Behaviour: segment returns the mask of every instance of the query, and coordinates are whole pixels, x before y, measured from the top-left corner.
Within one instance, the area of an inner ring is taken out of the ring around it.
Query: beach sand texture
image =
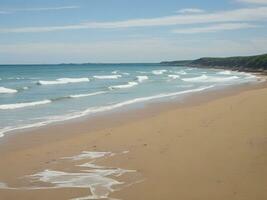
[[[30,186],[31,184],[21,177],[39,172],[48,169],[73,171],[72,163],[63,161],[60,158],[79,154],[83,151],[100,151],[117,152],[130,151],[126,154],[111,157],[101,160],[98,164],[126,169],[137,170],[140,182],[121,189],[112,193],[110,197],[127,200],[163,200],[167,199],[182,200],[205,200],[209,199],[216,200],[267,200],[267,91],[266,86],[242,91],[208,101],[205,101],[187,106],[175,106],[150,115],[139,118],[125,120],[111,119],[116,125],[109,124],[107,119],[94,123],[101,128],[93,129],[90,121],[77,122],[73,125],[61,125],[42,128],[4,138],[0,148],[0,182],[4,182],[13,187]],[[24,200],[37,199],[41,200],[54,199],[69,199],[89,195],[89,190],[84,188],[63,188],[59,189],[23,190],[0,189],[0,200],[7,200],[19,199]],[[126,182],[132,177],[127,175],[117,178]]]

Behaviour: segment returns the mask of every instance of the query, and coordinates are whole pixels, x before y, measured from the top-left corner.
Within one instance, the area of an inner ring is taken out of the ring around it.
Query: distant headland
[[[267,71],[267,54],[262,54],[264,55],[248,56],[230,57],[218,58],[206,57],[194,60],[171,61],[167,62],[167,61],[162,62],[159,64],[166,65],[185,65],[194,67],[205,68],[211,68],[226,69],[239,71],[254,72],[262,72],[266,73]]]

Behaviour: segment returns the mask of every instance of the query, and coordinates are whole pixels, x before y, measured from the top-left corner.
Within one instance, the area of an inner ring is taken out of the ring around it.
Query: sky
[[[0,64],[45,64],[68,63],[82,63],[86,62],[97,63],[108,63],[157,62],[169,60],[177,60],[194,59],[207,56],[218,57],[246,55],[253,55],[267,53],[267,0],[171,0],[36,0],[0,0]]]

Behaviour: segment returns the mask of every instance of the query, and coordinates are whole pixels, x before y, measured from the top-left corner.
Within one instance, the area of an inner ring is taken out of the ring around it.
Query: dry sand
[[[14,187],[26,184],[20,177],[38,172],[45,169],[72,169],[71,164],[58,162],[61,157],[75,155],[85,150],[92,151],[107,151],[118,152],[129,150],[128,154],[113,157],[102,161],[105,165],[137,170],[143,181],[111,194],[111,197],[127,200],[163,200],[167,199],[182,200],[267,200],[267,88],[263,86],[238,90],[207,101],[204,97],[193,100],[196,96],[187,98],[191,103],[182,106],[172,103],[154,112],[152,108],[126,113],[120,113],[120,117],[112,113],[108,116],[99,116],[93,119],[61,124],[15,134],[5,137],[0,143],[0,182],[5,182]],[[41,200],[54,199],[58,200],[89,195],[87,189],[67,188],[69,189],[35,190],[8,190],[0,189],[0,200],[16,199],[25,200],[36,199]]]

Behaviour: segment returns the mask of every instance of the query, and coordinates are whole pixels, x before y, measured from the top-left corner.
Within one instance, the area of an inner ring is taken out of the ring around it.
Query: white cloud
[[[267,0],[235,0],[238,2],[245,3],[258,4],[267,4]]]
[[[185,14],[192,13],[204,13],[205,11],[201,9],[193,8],[186,8],[184,9],[178,10],[177,13]]]
[[[222,11],[210,13],[198,14],[177,15],[154,18],[142,19],[136,19],[119,21],[101,22],[92,22],[84,23],[69,25],[51,26],[29,27],[7,28],[1,28],[0,33],[15,33],[38,32],[60,31],[64,30],[87,29],[113,29],[122,28],[141,27],[164,26],[194,24],[224,22],[236,22],[259,21],[267,21],[267,7],[257,7],[255,8],[248,8],[238,9],[226,11]]]
[[[179,29],[173,30],[173,33],[184,34],[190,34],[203,33],[207,33],[223,31],[230,30],[237,30],[242,29],[257,28],[261,26],[245,23],[224,23],[222,24],[217,24],[203,27],[189,28],[183,29]]]
[[[18,12],[25,12],[30,11],[28,12],[33,11],[31,12],[38,11],[46,11],[61,10],[72,9],[76,9],[80,7],[78,6],[61,6],[57,7],[44,7],[28,8],[22,8],[12,9],[4,10],[0,10],[0,14],[4,14]]]

